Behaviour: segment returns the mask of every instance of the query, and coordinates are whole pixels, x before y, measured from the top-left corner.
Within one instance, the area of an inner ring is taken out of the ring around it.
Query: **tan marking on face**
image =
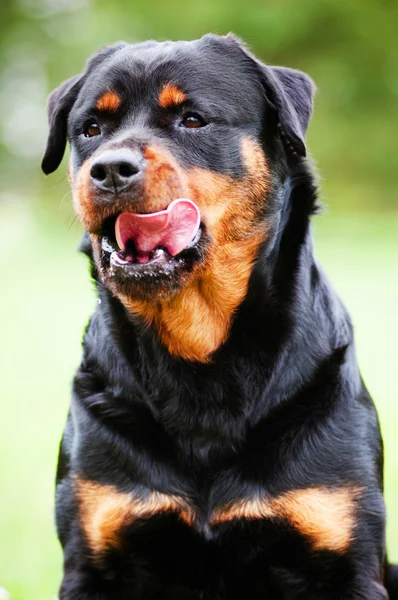
[[[107,112],[116,112],[121,104],[121,99],[119,95],[114,91],[108,90],[97,100],[96,105],[97,110]]]
[[[153,146],[149,146],[144,150],[145,168],[145,174],[143,194],[143,200],[137,211],[149,213],[166,209],[169,204],[174,200],[178,198],[187,197],[188,191],[186,183],[186,178],[177,162],[170,152],[165,148]]]
[[[76,174],[72,183],[72,189],[74,208],[77,215],[87,231],[91,234],[99,231],[105,219],[114,215],[120,206],[120,202],[117,197],[111,202],[97,202],[96,195],[101,193],[94,189],[91,181],[90,172],[93,156],[82,164]]]
[[[244,178],[238,179],[199,168],[192,168],[188,175],[188,186],[190,190],[192,200],[199,206],[204,221],[208,227],[217,246],[227,243],[240,241],[258,230],[264,230],[264,226],[258,220],[266,202],[266,195],[270,186],[270,176],[266,159],[261,147],[251,138],[243,138],[241,146],[242,159],[245,169]]]
[[[309,539],[316,551],[327,550],[342,553],[347,550],[353,538],[355,523],[356,500],[360,494],[359,488],[351,487],[333,490],[321,487],[316,487],[299,490],[293,490],[274,498],[263,498],[245,499],[231,504],[227,507],[218,508],[213,513],[210,524],[213,526],[236,519],[281,519],[286,521],[302,535]]]
[[[184,92],[176,86],[170,83],[164,85],[159,95],[158,102],[159,106],[163,108],[169,108],[177,106],[181,104],[186,100],[186,96]]]
[[[85,227],[88,231],[92,231],[92,221],[97,221],[95,206],[93,206],[92,197],[90,189],[90,177],[91,159],[88,159],[82,164],[77,173],[76,180],[74,183],[72,188],[73,192],[73,198],[75,211]]]
[[[173,356],[204,363],[209,362],[212,355],[227,339],[235,312],[246,296],[249,280],[258,251],[267,234],[267,227],[260,220],[270,180],[265,157],[260,147],[249,138],[242,142],[242,153],[247,175],[241,180],[195,167],[186,173],[187,198],[191,199],[198,205],[203,220],[213,239],[205,264],[198,268],[191,279],[179,293],[160,302],[143,301],[125,297],[121,299],[128,310],[141,316],[148,325],[154,325],[162,342]]]
[[[80,524],[93,555],[98,556],[108,549],[120,550],[122,543],[121,533],[123,528],[133,523],[139,519],[147,519],[157,514],[172,512],[176,512],[185,523],[192,525],[196,515],[185,500],[177,496],[164,494],[159,492],[152,492],[144,499],[138,498],[131,494],[118,491],[116,487],[82,479],[76,478],[75,483],[76,496],[78,501]]]

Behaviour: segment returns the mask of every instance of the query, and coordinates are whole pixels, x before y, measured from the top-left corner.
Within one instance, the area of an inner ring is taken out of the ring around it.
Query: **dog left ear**
[[[46,150],[42,162],[42,170],[47,175],[55,171],[58,167],[62,160],[65,150],[67,138],[67,121],[69,113],[76,99],[82,84],[82,77],[79,75],[71,78],[64,82],[51,93],[48,99],[47,108],[49,127],[49,132]]]

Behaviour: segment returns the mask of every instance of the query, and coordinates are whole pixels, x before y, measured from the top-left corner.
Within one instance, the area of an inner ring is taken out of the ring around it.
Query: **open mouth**
[[[170,274],[199,243],[202,233],[199,208],[190,200],[186,199],[176,199],[164,210],[158,212],[142,214],[125,212],[110,218],[104,225],[104,234],[102,238],[102,250],[109,258],[109,263],[112,271],[125,275],[139,275]]]

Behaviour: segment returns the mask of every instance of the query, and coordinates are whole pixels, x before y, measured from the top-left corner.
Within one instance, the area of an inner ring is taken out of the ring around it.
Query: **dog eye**
[[[99,124],[93,121],[87,121],[84,125],[83,130],[84,136],[88,138],[96,136],[101,134],[101,130]]]
[[[207,124],[203,118],[199,115],[195,113],[187,113],[189,114],[185,115],[180,125],[186,128],[198,128],[206,126]]]

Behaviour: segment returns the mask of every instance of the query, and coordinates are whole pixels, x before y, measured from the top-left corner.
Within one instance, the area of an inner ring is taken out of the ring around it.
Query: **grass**
[[[0,206],[0,266],[3,286],[0,298],[0,314],[4,316],[1,351],[2,375],[0,379],[1,416],[0,423],[0,586],[10,591],[13,600],[52,600],[56,594],[61,575],[61,554],[53,526],[53,482],[58,444],[67,410],[72,376],[80,358],[80,341],[84,325],[95,304],[95,297],[88,279],[86,259],[74,251],[78,238],[78,229],[68,230],[67,223],[53,220],[42,207],[29,210],[26,204],[13,203]],[[398,238],[398,215],[362,215],[333,217],[327,214],[315,220],[317,253],[352,314],[355,326],[359,360],[366,381],[379,409],[386,450],[386,499],[389,510],[388,543],[390,556],[398,562],[398,514],[394,509],[398,496],[398,397],[397,358],[398,320],[396,309],[398,302]]]

